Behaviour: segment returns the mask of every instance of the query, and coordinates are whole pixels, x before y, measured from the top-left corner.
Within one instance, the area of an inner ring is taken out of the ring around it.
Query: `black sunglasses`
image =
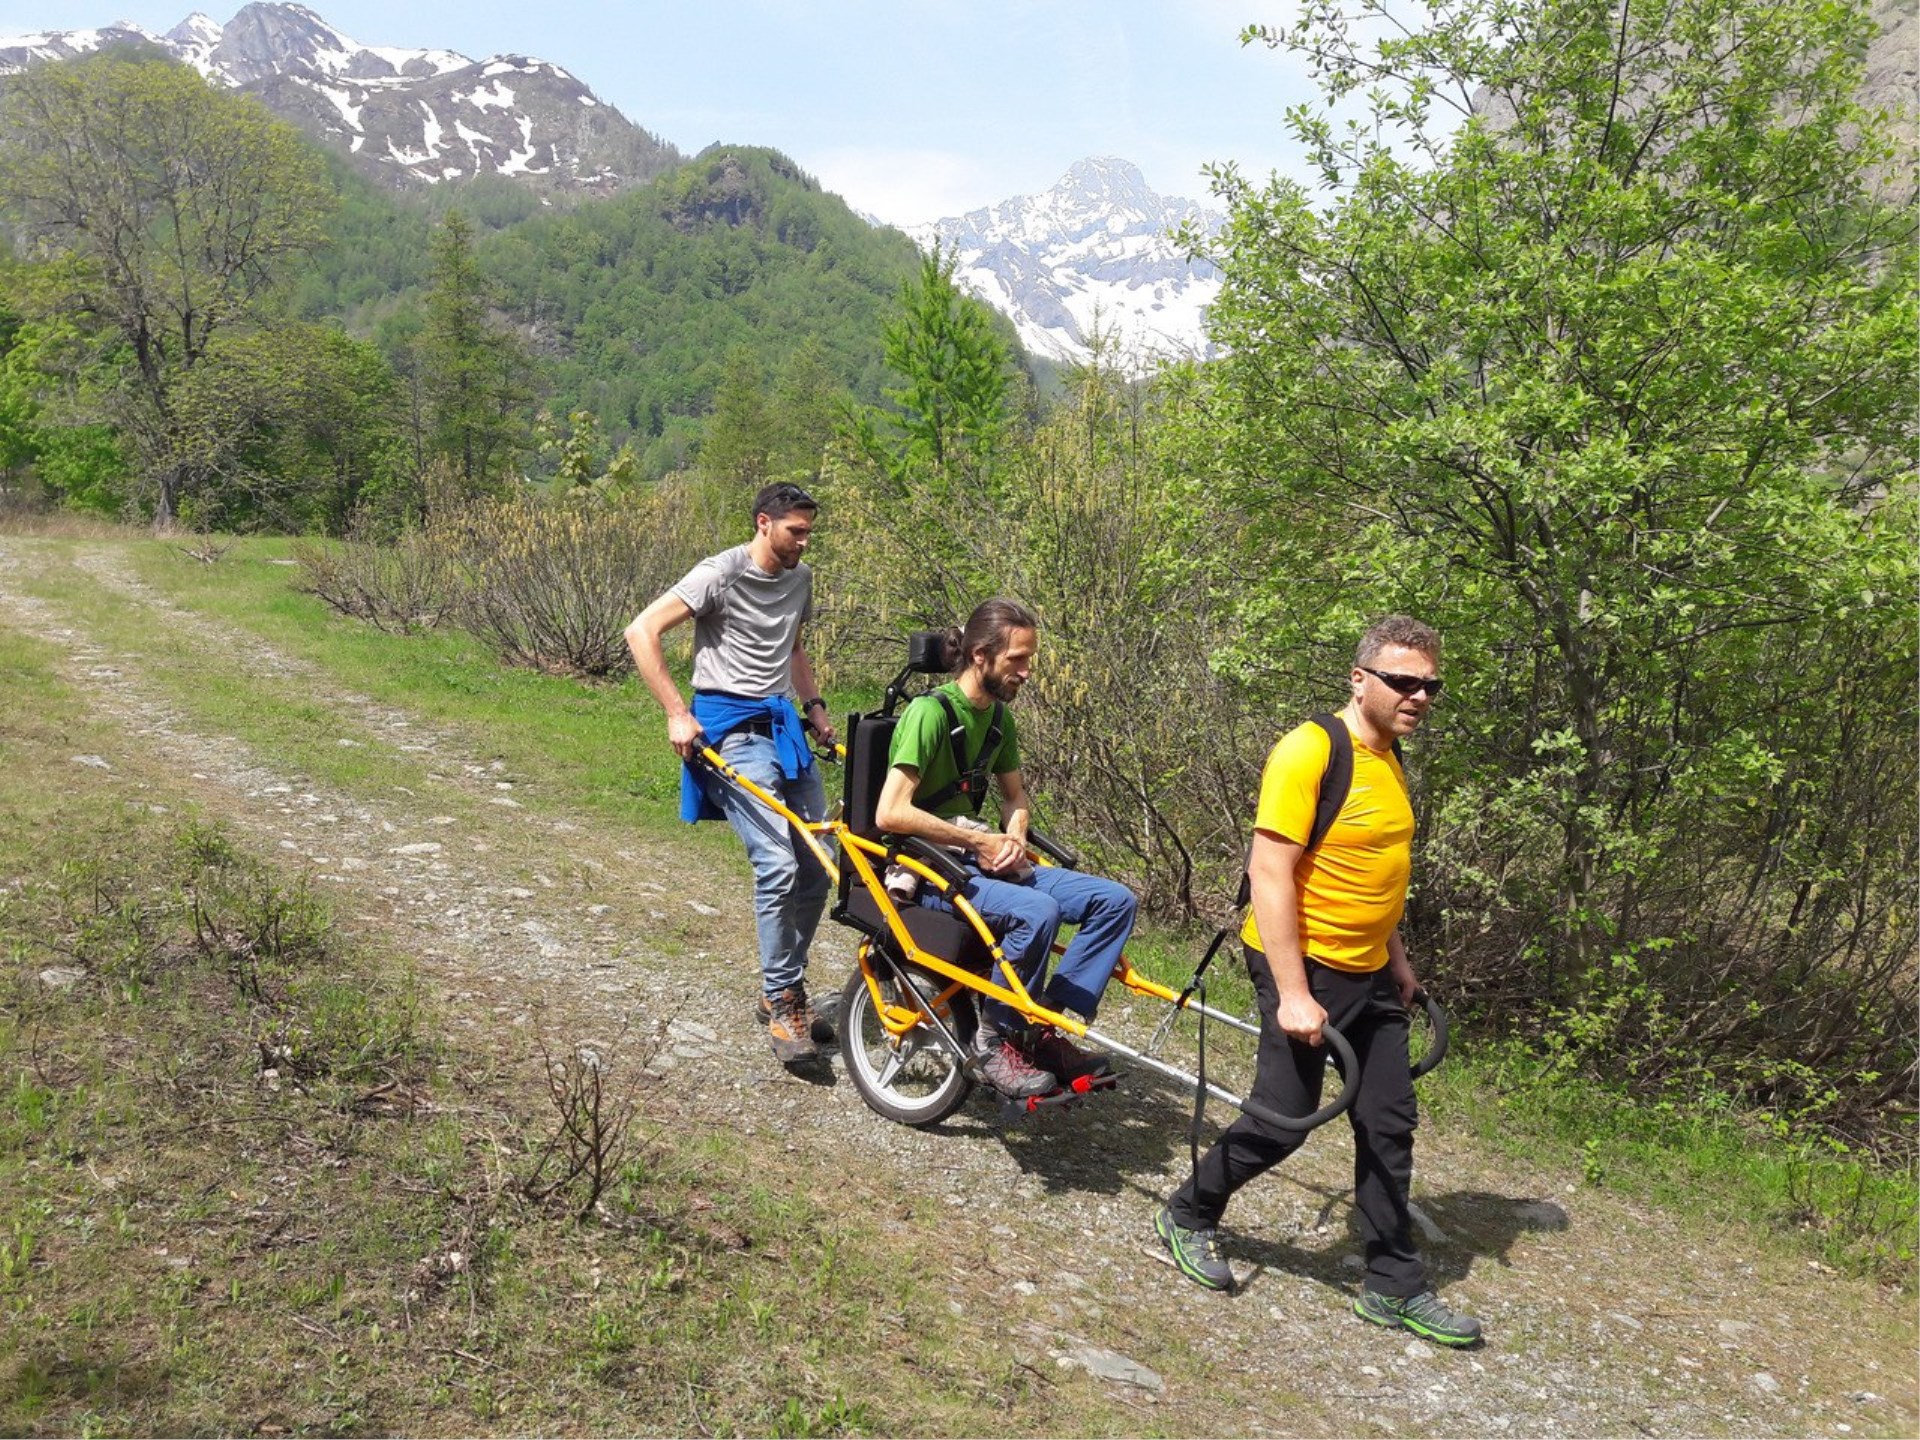
[[[1440,678],[1425,677],[1382,671],[1362,666],[1358,668],[1378,679],[1402,696],[1410,697],[1424,690],[1431,698],[1438,698],[1445,684]]]

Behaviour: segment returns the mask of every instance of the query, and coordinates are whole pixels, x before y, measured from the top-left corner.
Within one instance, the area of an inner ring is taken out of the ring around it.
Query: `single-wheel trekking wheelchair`
[[[1110,981],[1169,1007],[1151,1041],[1139,1049],[1076,1018],[1047,1008],[1030,993],[1001,951],[996,936],[963,894],[970,874],[948,850],[916,838],[881,833],[874,817],[886,778],[892,732],[916,675],[944,675],[937,634],[922,631],[910,637],[908,661],[887,688],[880,711],[849,716],[842,748],[823,759],[844,761],[844,793],[835,814],[821,822],[806,822],[707,748],[700,761],[783,816],[838,886],[830,917],[859,933],[855,965],[842,992],[838,1024],[843,1067],[869,1108],[890,1120],[916,1127],[934,1126],[961,1108],[979,1082],[972,1043],[979,997],[1007,1003],[1026,1023],[1042,1023],[1194,1091],[1198,1107],[1210,1095],[1281,1130],[1304,1133],[1339,1115],[1351,1105],[1359,1081],[1351,1047],[1333,1026],[1322,1031],[1343,1083],[1336,1097],[1307,1116],[1284,1116],[1204,1077],[1205,1025],[1209,1020],[1257,1037],[1259,1024],[1205,1004],[1204,974],[1231,931],[1221,930],[1184,988],[1177,991],[1137,971],[1123,956]],[[1190,1072],[1156,1057],[1155,1051],[1182,1010],[1199,1018],[1201,1063]],[[1110,1075],[1083,1080],[1047,1095],[1003,1102],[1008,1110],[1029,1112],[1069,1103],[1115,1082]],[[951,905],[953,913],[894,898],[882,878],[897,866]],[[1431,1032],[1415,1078],[1439,1064],[1447,1048],[1447,1021],[1441,1007],[1421,992]],[[1079,867],[1076,853],[1035,830],[1028,835],[1029,857],[1035,864]]]

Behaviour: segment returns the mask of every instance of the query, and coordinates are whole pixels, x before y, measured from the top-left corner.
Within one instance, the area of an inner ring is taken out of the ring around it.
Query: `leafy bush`
[[[526,495],[480,502],[432,527],[432,541],[456,559],[465,584],[458,611],[461,625],[494,646],[508,662],[554,673],[596,677],[617,673],[631,664],[622,633],[640,606],[683,574],[709,539],[697,509],[681,509],[677,486],[619,495],[583,486],[554,499]]]

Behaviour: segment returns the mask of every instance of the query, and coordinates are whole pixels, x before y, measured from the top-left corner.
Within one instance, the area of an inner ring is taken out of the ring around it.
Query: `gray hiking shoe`
[[[1154,1233],[1172,1256],[1181,1273],[1207,1289],[1231,1292],[1234,1287],[1233,1273],[1219,1253],[1216,1230],[1212,1228],[1188,1229],[1175,1223],[1169,1208],[1164,1208],[1156,1215],[1153,1225]]]
[[[1011,1041],[983,1022],[976,1031],[973,1044],[979,1078],[1008,1099],[1025,1099],[1049,1094],[1060,1088],[1058,1081],[1051,1072],[1036,1067]]]
[[[1411,1297],[1385,1296],[1364,1288],[1352,1306],[1355,1314],[1368,1322],[1388,1328],[1401,1328],[1430,1341],[1452,1347],[1470,1347],[1481,1342],[1482,1330],[1479,1320],[1448,1307],[1432,1289]]]

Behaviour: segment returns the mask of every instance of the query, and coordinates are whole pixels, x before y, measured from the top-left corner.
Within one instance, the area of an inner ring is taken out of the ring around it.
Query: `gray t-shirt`
[[[714,690],[762,699],[791,692],[791,657],[802,625],[812,617],[810,568],[804,563],[771,574],[758,568],[744,544],[699,561],[669,592],[686,602],[695,617],[693,683],[695,690]]]

